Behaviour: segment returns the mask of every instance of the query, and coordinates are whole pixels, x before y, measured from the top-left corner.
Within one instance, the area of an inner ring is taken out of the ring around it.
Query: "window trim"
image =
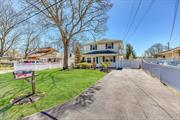
[[[111,43],[106,43],[106,49],[114,49],[114,43],[113,42]]]
[[[90,46],[90,50],[97,50],[97,44],[91,44]]]

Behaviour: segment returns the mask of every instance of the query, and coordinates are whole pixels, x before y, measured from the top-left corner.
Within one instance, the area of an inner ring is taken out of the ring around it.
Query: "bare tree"
[[[23,37],[21,43],[22,41],[21,46],[22,50],[23,48],[24,55],[24,59],[26,59],[29,54],[34,51],[38,48],[40,39],[39,40],[40,32],[33,30],[33,28],[27,27],[29,28],[25,29],[26,30],[22,37]]]
[[[0,0],[0,57],[2,57],[17,41],[21,34],[18,30],[17,32],[17,27],[15,27],[19,20],[19,16],[17,16],[17,14],[11,3],[8,1],[4,1]]]
[[[149,49],[145,51],[144,55],[146,56],[144,57],[151,57],[156,54],[165,50],[167,50],[167,46],[165,46],[160,43],[156,43],[152,45]]]
[[[60,37],[63,43],[64,47],[64,61],[63,68],[66,69],[68,68],[68,50],[70,41],[72,41],[74,37],[80,34],[85,34],[90,32],[92,34],[98,33],[102,33],[104,32],[106,27],[105,26],[107,19],[108,18],[106,14],[109,9],[110,9],[112,5],[109,1],[110,0],[26,0],[27,3],[35,7],[33,11],[40,10],[44,10],[42,9],[49,8],[46,10],[42,11],[42,14],[48,21],[47,25],[54,27],[59,31]],[[36,3],[40,2],[39,3],[39,4]]]

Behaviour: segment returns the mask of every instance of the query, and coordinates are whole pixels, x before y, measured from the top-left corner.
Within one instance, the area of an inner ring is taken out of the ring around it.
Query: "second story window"
[[[97,44],[92,44],[94,45],[90,45],[90,50],[97,50]]]
[[[106,49],[114,49],[114,44],[112,43],[106,43]]]

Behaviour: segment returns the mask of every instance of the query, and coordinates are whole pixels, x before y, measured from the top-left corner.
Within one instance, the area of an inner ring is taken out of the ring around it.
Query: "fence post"
[[[159,64],[159,79],[161,82],[161,66]]]
[[[151,64],[149,64],[150,69],[150,73],[152,77],[152,68]]]
[[[18,62],[13,62],[13,67],[15,72],[16,71],[17,63]]]
[[[180,74],[177,74],[178,80],[178,82],[177,82],[179,86],[179,92],[180,90]]]

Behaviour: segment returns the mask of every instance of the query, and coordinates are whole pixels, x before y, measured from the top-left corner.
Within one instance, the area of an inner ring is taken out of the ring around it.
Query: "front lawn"
[[[63,103],[70,100],[81,93],[81,92],[89,87],[93,84],[98,80],[102,78],[102,77],[106,74],[97,70],[81,70],[79,69],[67,71],[61,71],[57,69],[52,69],[54,70],[47,70],[39,71],[36,80],[36,90],[41,92],[45,92],[45,96],[38,101],[32,104],[18,105],[11,106],[10,101],[11,100],[16,97],[22,94],[26,94],[31,91],[31,84],[24,80],[14,80],[12,74],[12,73],[5,74],[1,75],[0,73],[0,120],[16,120],[28,115],[44,110]]]

